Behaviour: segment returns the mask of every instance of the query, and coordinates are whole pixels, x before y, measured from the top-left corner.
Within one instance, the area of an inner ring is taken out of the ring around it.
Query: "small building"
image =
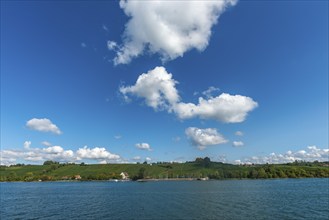
[[[129,176],[127,172],[121,172],[120,175],[123,181],[124,180],[128,180],[129,178]]]

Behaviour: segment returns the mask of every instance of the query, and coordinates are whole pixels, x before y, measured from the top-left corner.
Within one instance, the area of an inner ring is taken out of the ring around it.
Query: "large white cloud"
[[[243,122],[246,118],[249,112],[259,105],[252,98],[240,95],[232,95],[225,93],[223,93],[215,97],[210,96],[207,100],[201,97],[200,96],[198,104],[181,102],[178,92],[175,86],[178,82],[173,79],[171,73],[168,73],[164,67],[156,67],[154,69],[140,75],[134,85],[130,86],[123,86],[119,89],[127,101],[129,94],[145,99],[146,104],[156,110],[165,110],[176,114],[178,118],[183,119],[198,117],[202,119],[212,119],[226,123],[234,123]]]
[[[155,110],[160,109],[167,109],[174,104],[179,101],[179,96],[177,91],[175,87],[176,81],[172,79],[172,74],[167,72],[164,67],[156,67],[156,68],[140,75],[136,81],[135,85],[126,87],[123,86],[119,89],[121,93],[125,95],[126,99],[129,93],[145,99],[147,105],[155,109]]]
[[[244,121],[249,111],[250,111],[257,107],[258,105],[252,98],[244,96],[238,95],[232,95],[225,93],[223,93],[218,96],[207,99],[200,97],[198,105],[191,103],[178,103],[174,106],[174,110],[180,119],[186,119],[196,117],[203,119],[212,119],[223,122],[228,123],[236,123]]]
[[[184,53],[192,49],[196,49],[201,52],[207,47],[211,34],[211,29],[213,25],[217,23],[218,17],[225,11],[226,7],[236,4],[236,0],[200,1],[162,1],[158,0],[152,1],[144,1],[120,0],[120,6],[124,11],[126,15],[130,18],[125,27],[125,31],[123,35],[123,45],[118,45],[114,42],[110,41],[109,48],[116,50],[117,54],[113,61],[115,65],[128,63],[134,58],[142,54],[146,51],[152,54],[156,53],[160,55],[162,61],[172,60],[178,57],[182,57]]]
[[[40,119],[34,118],[28,121],[27,120],[26,126],[31,129],[43,132],[51,132],[55,134],[60,134],[62,133],[60,129],[48,119],[46,118]]]
[[[150,145],[147,143],[138,143],[135,145],[138,149],[143,150],[151,151],[152,150]]]
[[[227,143],[228,141],[214,128],[210,128],[202,129],[194,127],[190,127],[186,129],[185,132],[188,138],[191,140],[192,144],[196,146],[201,150],[205,149],[207,146],[211,145],[215,145]]]
[[[267,164],[265,163],[273,164],[290,163],[296,161],[310,161],[312,162],[316,160],[321,161],[328,161],[329,159],[329,149],[327,148],[322,149],[317,147],[318,146],[308,146],[307,148],[302,150],[296,151],[294,152],[290,150],[285,153],[281,154],[282,153],[274,153],[274,152],[266,156],[254,156],[247,158],[243,160],[237,160],[236,163],[245,163],[249,164],[253,163],[258,164]]]

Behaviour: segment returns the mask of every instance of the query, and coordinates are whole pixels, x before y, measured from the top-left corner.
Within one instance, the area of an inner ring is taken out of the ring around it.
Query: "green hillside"
[[[22,165],[20,164],[7,167],[1,165],[0,172],[0,181],[39,181],[72,180],[76,179],[83,180],[98,180],[121,179],[120,173],[124,172],[128,174],[131,179],[145,179],[149,178],[156,179],[179,178],[196,178],[209,177],[210,179],[249,178],[253,179],[258,178],[294,178],[317,177],[329,177],[329,162],[315,162],[311,163],[307,162],[297,162],[289,164],[271,165],[234,165],[217,162],[211,162],[205,158],[198,158],[196,161],[183,163],[164,163],[142,164],[93,164],[89,165],[83,164],[61,164],[57,162],[48,161],[47,165]]]

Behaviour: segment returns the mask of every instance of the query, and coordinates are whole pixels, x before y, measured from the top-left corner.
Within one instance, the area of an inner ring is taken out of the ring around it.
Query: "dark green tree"
[[[209,168],[211,164],[211,161],[209,157],[205,157],[203,160],[203,166],[207,168]]]
[[[145,175],[145,168],[143,167],[139,169],[138,175],[138,179],[144,179]]]
[[[46,161],[42,164],[45,165],[50,165],[54,164],[58,164],[60,163],[55,161],[49,160]]]

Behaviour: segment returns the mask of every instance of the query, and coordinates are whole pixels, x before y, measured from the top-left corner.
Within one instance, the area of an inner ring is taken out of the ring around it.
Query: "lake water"
[[[1,189],[1,219],[105,219],[229,219],[329,219],[329,178],[325,179],[289,179],[267,180],[236,180],[214,181],[165,181],[140,183],[136,182],[47,182],[15,183],[0,183]]]

